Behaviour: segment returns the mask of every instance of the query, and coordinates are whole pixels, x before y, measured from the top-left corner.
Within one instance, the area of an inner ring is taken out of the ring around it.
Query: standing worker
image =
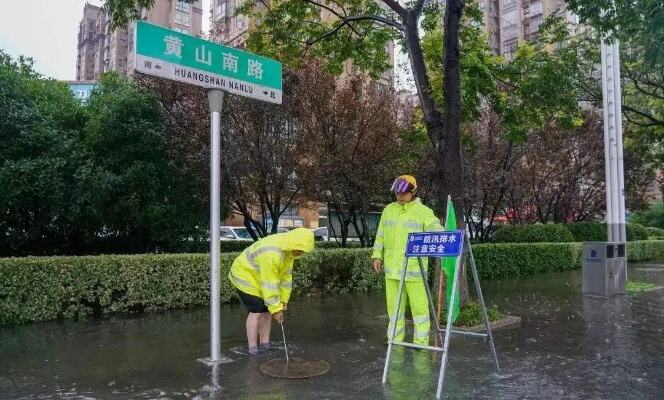
[[[248,354],[253,355],[270,349],[271,318],[282,324],[292,288],[292,269],[294,260],[314,249],[314,235],[311,230],[304,228],[298,228],[285,233],[271,235],[256,242],[243,251],[234,261],[228,276],[232,284],[237,290],[241,300],[249,311],[246,323],[248,346]],[[260,336],[260,348],[257,344]]]
[[[427,346],[429,342],[430,321],[429,303],[425,287],[426,281],[422,278],[417,259],[411,257],[406,268],[404,290],[399,315],[395,317],[395,310],[398,293],[399,285],[403,272],[406,247],[409,233],[433,231],[442,231],[443,228],[431,209],[421,203],[420,199],[416,197],[417,183],[414,177],[409,175],[402,175],[395,180],[391,188],[396,197],[396,201],[388,205],[383,211],[377,232],[372,255],[374,271],[378,273],[384,270],[385,274],[386,300],[390,323],[388,327],[388,338],[392,336],[393,325],[396,321],[397,330],[393,341],[403,341],[405,334],[405,307],[409,302],[415,328],[413,343]],[[423,259],[425,273],[427,269],[427,260]]]

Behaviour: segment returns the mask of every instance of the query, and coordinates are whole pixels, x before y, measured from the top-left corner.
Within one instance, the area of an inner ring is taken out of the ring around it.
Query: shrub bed
[[[490,240],[495,243],[541,243],[546,242],[550,243],[573,242],[574,238],[569,229],[564,224],[535,224],[531,225],[506,226],[496,231]]]
[[[565,224],[540,224],[509,226],[505,226],[495,232],[491,238],[491,242],[496,243],[558,243],[592,241],[607,241],[607,229],[606,224],[597,222],[576,222]],[[632,241],[647,240],[659,231],[649,230],[642,225],[627,223],[626,228],[627,241]]]
[[[0,260],[0,325],[16,324],[56,319],[75,319],[119,313],[135,313],[209,304],[209,257],[204,254],[165,254],[157,255],[4,258]],[[317,251],[302,258],[294,270],[294,296],[321,293],[343,294],[383,288],[383,276],[373,273],[370,264],[371,249],[335,249]],[[473,247],[481,280],[511,278],[540,272],[559,271],[580,267],[581,243],[515,243],[499,244],[479,244]],[[629,261],[664,259],[664,241],[640,241],[628,243]],[[237,301],[237,295],[225,277],[237,253],[221,254],[221,301],[226,302]]]

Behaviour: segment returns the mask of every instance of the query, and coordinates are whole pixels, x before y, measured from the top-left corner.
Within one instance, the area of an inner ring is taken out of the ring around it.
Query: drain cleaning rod
[[[286,341],[284,327],[282,322],[281,325],[282,335],[283,339],[286,358],[286,363],[289,364],[289,358]]]

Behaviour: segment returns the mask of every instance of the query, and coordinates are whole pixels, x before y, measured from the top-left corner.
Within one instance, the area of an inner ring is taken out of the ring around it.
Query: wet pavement
[[[387,386],[380,384],[386,348],[383,343],[386,323],[383,294],[373,294],[293,299],[285,324],[289,350],[292,356],[329,361],[332,370],[326,375],[304,380],[287,380],[266,377],[258,371],[261,363],[283,355],[283,348],[250,359],[244,352],[244,309],[238,305],[224,306],[222,310],[222,343],[224,353],[232,358],[234,362],[211,368],[195,360],[208,354],[208,309],[201,309],[79,322],[52,322],[0,329],[0,399],[381,399],[419,399],[434,398],[439,361],[430,352],[405,350],[395,352]],[[489,303],[498,305],[503,313],[522,317],[521,328],[494,332],[502,373],[496,375],[488,348],[481,339],[454,337],[452,344],[444,398],[456,399],[664,399],[664,290],[626,295],[606,300],[582,297],[580,271],[568,271],[514,280],[484,282],[485,297]],[[631,265],[629,279],[664,285],[664,264]],[[273,329],[273,344],[279,347],[280,331]]]

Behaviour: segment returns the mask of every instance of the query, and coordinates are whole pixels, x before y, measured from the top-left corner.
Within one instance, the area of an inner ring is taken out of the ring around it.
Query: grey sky
[[[0,0],[2,7],[0,14],[0,48],[12,56],[25,55],[34,59],[37,71],[47,76],[61,80],[75,80],[76,51],[78,27],[86,0]],[[203,0],[203,21],[204,31],[209,25],[209,0]],[[87,0],[90,4],[99,5],[103,4],[102,0]]]

